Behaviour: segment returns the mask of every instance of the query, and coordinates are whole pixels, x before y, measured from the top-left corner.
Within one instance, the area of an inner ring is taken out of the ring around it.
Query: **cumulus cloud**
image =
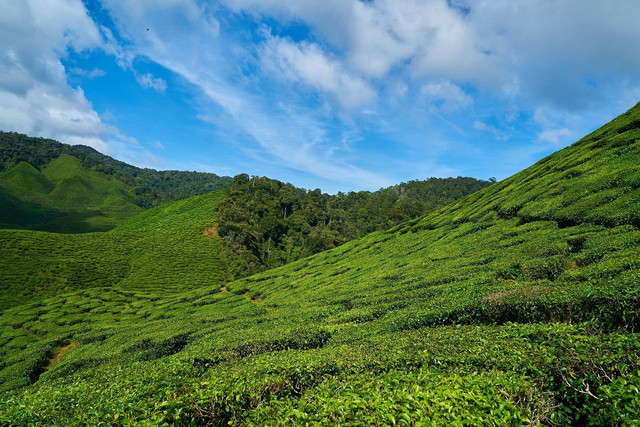
[[[497,71],[498,60],[480,44],[473,28],[466,23],[464,14],[444,0],[381,0],[366,2],[355,0],[332,0],[320,2],[309,0],[226,0],[227,4],[236,11],[274,16],[282,20],[302,21],[308,24],[318,36],[344,55],[344,62],[355,72],[368,77],[381,78],[388,74],[396,67],[405,66],[417,77],[426,76],[475,81],[495,80],[499,75]]]
[[[102,122],[81,89],[70,87],[66,80],[66,71],[60,60],[70,48],[77,52],[102,46],[101,33],[88,15],[80,0],[62,0],[58,1],[36,0],[22,1],[0,0],[0,99],[0,128],[29,134],[54,138],[67,143],[88,145],[108,154],[113,151],[108,141],[109,135],[119,136],[117,129]],[[101,73],[95,70],[87,73],[96,76]]]
[[[340,62],[327,56],[317,45],[308,42],[294,43],[288,40],[272,36],[264,45],[261,51],[263,65],[266,69],[271,70],[292,80],[301,82],[314,87],[319,91],[328,93],[335,97],[343,107],[350,109],[370,104],[375,98],[375,93],[363,79],[350,73],[343,68]]]
[[[507,0],[498,0],[489,2],[464,1],[469,8],[468,23],[488,48],[501,59],[513,80],[517,82],[518,94],[531,103],[545,102],[567,109],[584,109],[589,103],[614,101],[617,96],[612,93],[620,90],[619,84],[636,86],[640,85],[640,51],[630,47],[629,42],[640,40],[640,28],[637,24],[637,18],[640,14],[640,3],[634,0],[622,0],[614,2],[604,2],[596,0],[552,2],[515,2]],[[597,84],[598,80],[614,82],[614,84]]]
[[[509,0],[483,1],[460,0],[455,2],[443,0],[327,0],[320,2],[313,0],[224,0],[235,11],[261,16],[271,16],[283,22],[303,22],[333,51],[341,55],[340,60],[353,72],[363,77],[382,78],[399,69],[410,73],[413,78],[442,78],[458,83],[470,83],[499,95],[513,98],[533,109],[539,103],[549,103],[565,109],[585,109],[590,104],[601,102],[621,102],[616,93],[634,92],[640,84],[640,50],[632,48],[634,41],[640,40],[640,27],[636,22],[640,12],[640,2],[629,0],[606,2],[595,0],[513,2]],[[599,79],[607,80],[608,84],[598,84]]]
[[[151,73],[147,73],[140,75],[136,75],[136,80],[142,87],[146,88],[150,88],[158,92],[163,93],[167,87],[167,83],[163,79],[154,77]]]

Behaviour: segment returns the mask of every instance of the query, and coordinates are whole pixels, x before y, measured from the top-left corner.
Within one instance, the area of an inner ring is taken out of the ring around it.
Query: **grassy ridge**
[[[333,249],[251,277],[161,297],[121,289],[87,288],[7,310],[0,316],[0,382],[4,391],[0,399],[0,423],[216,424],[414,424],[428,420],[437,425],[606,424],[637,424],[640,411],[640,233],[638,229],[637,166],[640,162],[640,104],[605,127],[509,179],[471,195],[435,213],[388,231],[375,233]],[[146,229],[144,219],[132,229]]]
[[[102,154],[89,147],[81,145],[72,146],[48,139],[31,137],[13,132],[0,132],[0,171],[8,170],[20,163],[25,162],[39,170],[50,162],[62,156],[69,156],[75,158],[81,165],[83,170],[100,174],[127,186],[133,191],[134,199],[134,204],[143,208],[147,208],[224,188],[230,183],[231,178],[218,176],[210,173],[174,171],[160,171],[132,166]]]
[[[426,217],[419,226],[434,227],[450,222],[478,222],[488,220],[518,218],[522,221],[549,220],[557,222],[561,226],[567,226],[588,223],[612,227],[622,225],[640,226],[640,170],[637,166],[640,162],[640,125],[637,105],[613,121],[583,138],[578,142],[543,159],[531,167],[485,190],[450,204],[435,215]]]
[[[85,169],[77,158],[62,153],[62,155],[43,166],[41,171],[26,162],[21,162],[4,172],[0,173],[0,213],[0,227],[5,228],[25,228],[61,232],[81,232],[109,230],[121,222],[142,212],[142,208],[134,204],[133,188],[105,175]]]

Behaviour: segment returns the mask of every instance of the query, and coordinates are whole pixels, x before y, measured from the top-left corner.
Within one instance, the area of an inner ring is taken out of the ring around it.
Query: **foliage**
[[[487,186],[489,182],[464,177],[440,179],[434,177],[424,181],[413,181],[373,192],[362,192],[339,193],[335,196],[324,194],[319,190],[308,191],[264,177],[253,177],[243,174],[235,177],[227,191],[227,196],[219,203],[219,233],[226,240],[225,253],[230,262],[233,274],[238,277],[283,265],[289,262],[339,246],[347,241],[362,237],[368,233],[389,228],[404,221],[416,218],[443,206],[450,202]]]
[[[638,229],[637,166],[640,162],[640,104],[600,130],[505,181],[494,184],[426,216],[243,279],[191,288],[178,282],[172,294],[152,286],[162,275],[145,282],[143,275],[130,282],[141,287],[126,289],[115,286],[76,288],[3,310],[0,322],[0,424],[27,425],[229,425],[352,424],[431,425],[637,425],[640,352],[640,233]],[[174,224],[151,210],[114,233],[152,233],[157,224]],[[195,244],[187,240],[156,259],[166,261]],[[21,251],[18,237],[7,246]],[[188,221],[189,202],[185,201],[183,220]],[[172,266],[157,271],[171,275]],[[194,272],[207,264],[193,264]]]
[[[172,171],[159,171],[151,169],[143,169],[132,166],[102,154],[89,147],[80,145],[72,146],[48,139],[30,137],[17,133],[0,131],[0,171],[7,171],[24,162],[41,171],[47,164],[63,155],[74,157],[80,164],[82,169],[89,173],[96,173],[127,186],[130,192],[135,205],[146,209],[164,203],[214,191],[226,187],[232,179],[228,177],[220,177],[212,173]]]
[[[224,194],[219,191],[172,203],[148,210],[106,233],[62,234],[24,230],[0,230],[0,307],[4,308],[37,300],[60,293],[79,289],[113,287],[129,290],[135,289],[153,293],[167,294],[186,289],[225,282],[229,280],[227,262],[221,257],[222,241],[217,235],[204,233],[215,227],[216,204]]]
[[[134,204],[134,197],[132,189],[121,182],[102,174],[86,170],[77,158],[63,154],[42,167],[42,172],[26,162],[21,162],[4,172],[0,173],[0,227],[5,228],[24,228],[63,232],[78,232],[101,231],[111,229],[121,222],[140,213],[143,209]]]

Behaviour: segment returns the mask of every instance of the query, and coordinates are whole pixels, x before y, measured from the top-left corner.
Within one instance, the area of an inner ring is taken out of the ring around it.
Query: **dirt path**
[[[78,345],[77,343],[72,341],[72,342],[63,347],[58,350],[54,358],[50,359],[49,363],[48,364],[45,368],[47,372],[54,364],[55,363],[59,362],[67,351],[74,347]]]
[[[203,235],[207,237],[211,237],[218,236],[218,229],[217,231],[218,224],[216,223],[211,227],[204,230],[203,231]]]

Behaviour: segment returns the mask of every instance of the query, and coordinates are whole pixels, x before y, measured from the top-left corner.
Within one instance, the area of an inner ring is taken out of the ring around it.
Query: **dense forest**
[[[171,170],[163,171],[132,166],[102,154],[89,147],[81,145],[72,146],[49,139],[31,137],[13,132],[0,132],[0,172],[9,169],[21,162],[26,162],[38,169],[63,154],[69,155],[79,159],[83,167],[95,172],[103,173],[116,179],[133,188],[135,204],[145,209],[171,201],[179,200],[192,196],[202,194],[226,187],[232,179],[228,177],[221,177],[211,173],[176,171]]]
[[[226,240],[225,248],[232,272],[237,277],[279,266],[301,258],[333,248],[374,231],[387,229],[404,221],[419,217],[486,186],[492,182],[463,177],[451,178],[432,178],[422,181],[412,181],[373,192],[352,192],[333,195],[324,194],[318,189],[310,191],[264,177],[253,177],[243,174],[235,177],[227,191],[227,196],[218,205],[219,211],[217,233]]]

